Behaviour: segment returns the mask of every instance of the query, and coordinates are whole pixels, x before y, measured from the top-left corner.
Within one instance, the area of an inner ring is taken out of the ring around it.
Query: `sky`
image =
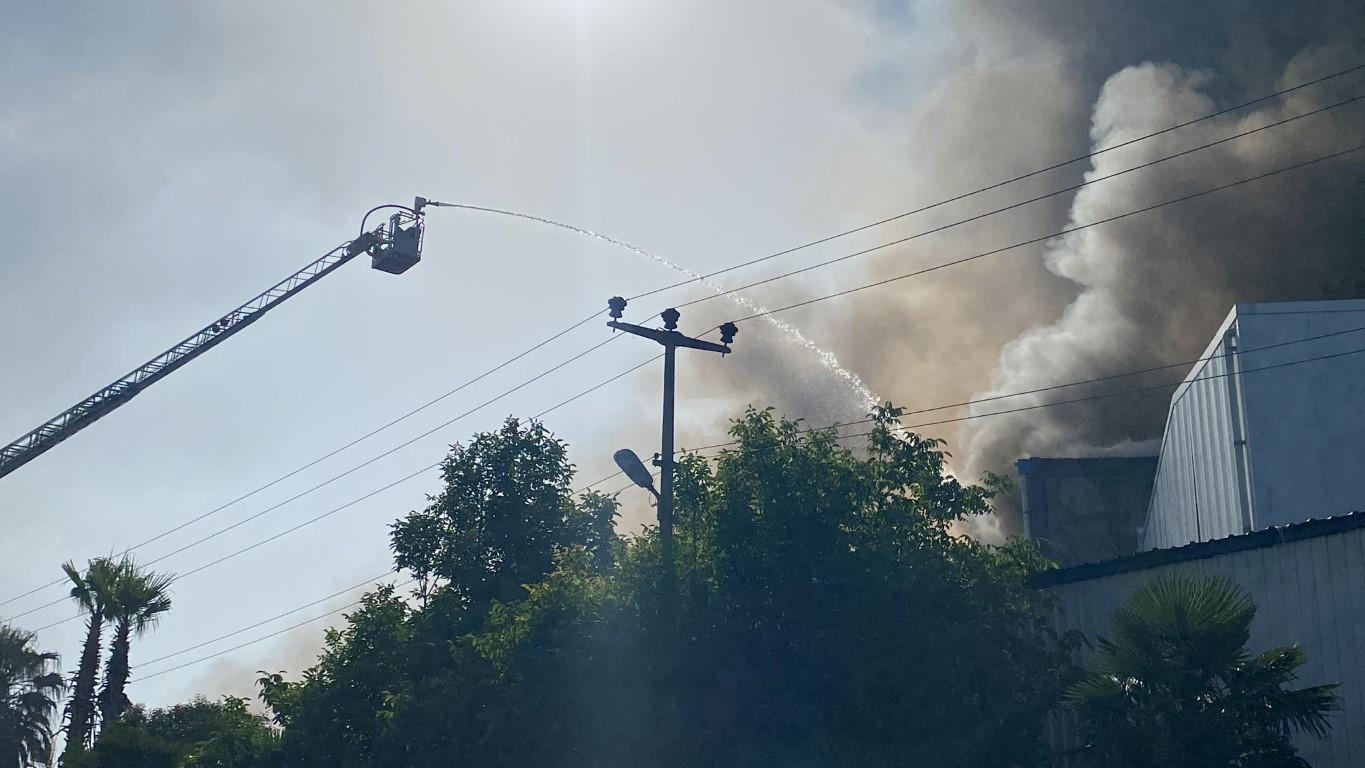
[[[0,433],[22,434],[345,240],[370,206],[428,198],[526,212],[603,233],[702,272],[771,254],[1358,63],[1364,51],[1360,10],[1327,0],[1305,13],[1293,3],[1040,4],[1030,12],[990,2],[518,2],[52,3],[8,8],[0,46],[0,214],[9,241],[0,262]],[[116,552],[210,511],[445,393],[622,296],[676,282],[672,270],[620,247],[537,222],[464,210],[430,209],[422,264],[400,277],[372,271],[359,259],[0,483],[0,601],[58,578],[60,562]],[[1287,179],[1087,236],[1060,238],[1003,256],[781,314],[810,344],[760,320],[743,324],[732,355],[684,354],[679,364],[679,446],[722,442],[727,419],[751,402],[820,424],[863,417],[867,398],[831,369],[830,355],[876,397],[919,408],[1194,356],[1234,301],[1365,295],[1359,256],[1362,164],[1357,155]],[[154,565],[187,576],[174,585],[175,610],[134,649],[133,699],[155,705],[228,692],[250,696],[256,669],[297,673],[315,655],[326,620],[167,674],[149,675],[345,605],[358,591],[166,662],[135,667],[359,584],[388,569],[387,526],[438,489],[429,471],[201,572],[188,572],[335,509],[439,460],[445,447],[514,415],[531,417],[655,354],[647,341],[623,338],[467,416],[460,415],[609,337],[594,321],[369,440],[136,552],[150,561],[240,521],[241,525]],[[1104,183],[745,293],[773,307],[966,255],[1364,141],[1356,104],[1123,181]],[[1361,93],[1359,75],[1009,187],[716,278],[731,287],[853,252]],[[939,426],[960,474],[1007,470],[1015,457],[1150,451],[1165,406],[1159,396],[1135,405]],[[659,370],[655,363],[544,416],[571,447],[580,486],[613,472],[611,451],[626,446],[648,456],[657,441]],[[722,298],[683,309],[681,329],[697,333],[752,310]],[[628,320],[712,293],[695,284],[631,303]],[[74,667],[82,625],[68,620],[39,634]],[[622,531],[636,530],[652,516],[642,491],[623,493]],[[452,418],[455,422],[316,491],[293,497]],[[5,618],[63,597],[55,586],[0,607]],[[74,615],[59,604],[13,619],[31,630]],[[1012,531],[1008,511],[978,532],[989,537]]]

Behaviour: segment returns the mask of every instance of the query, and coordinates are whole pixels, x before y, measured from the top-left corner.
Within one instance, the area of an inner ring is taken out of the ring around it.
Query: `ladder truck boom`
[[[122,405],[151,385],[257,321],[268,312],[362,253],[370,253],[373,269],[399,275],[419,262],[423,229],[422,210],[428,201],[418,197],[414,206],[380,206],[399,208],[386,225],[365,232],[363,222],[360,236],[337,247],[137,368],[0,449],[0,477],[7,475]]]

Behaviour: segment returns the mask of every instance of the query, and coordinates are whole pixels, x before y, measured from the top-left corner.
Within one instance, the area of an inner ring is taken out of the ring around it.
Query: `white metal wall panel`
[[[1365,300],[1247,305],[1238,306],[1238,323],[1243,349],[1255,350],[1242,355],[1242,383],[1245,393],[1250,461],[1252,469],[1255,523],[1258,528],[1289,524],[1312,518],[1342,515],[1365,508],[1365,474],[1361,470],[1365,457],[1365,352],[1365,332],[1354,331],[1365,326]],[[1338,334],[1303,343],[1286,343],[1327,334]]]
[[[1358,528],[1318,537],[1054,586],[1048,590],[1056,599],[1055,620],[1059,629],[1078,629],[1091,640],[1109,634],[1113,613],[1142,585],[1159,576],[1174,573],[1223,575],[1246,589],[1259,607],[1250,643],[1253,652],[1278,645],[1299,644],[1309,656],[1297,684],[1341,683],[1341,710],[1333,719],[1334,728],[1326,739],[1299,737],[1300,752],[1316,768],[1345,768],[1365,765],[1365,672],[1362,667],[1365,642],[1365,529]],[[1074,730],[1061,718],[1052,718],[1046,730],[1057,751],[1075,746]]]
[[[1365,455],[1365,330],[1365,300],[1237,305],[1200,358],[1214,358],[1195,368],[1173,395],[1143,540],[1143,549],[1168,548],[1311,519],[1342,515],[1365,508],[1365,472],[1360,471]],[[1224,356],[1230,339],[1241,353],[1234,359]],[[1305,342],[1299,340],[1335,334]]]
[[[1144,549],[1164,548],[1224,537],[1244,532],[1239,496],[1236,448],[1232,422],[1233,406],[1229,397],[1227,357],[1214,357],[1221,352],[1223,334],[1231,330],[1231,316],[1202,358],[1210,358],[1191,373],[1172,397],[1144,540]]]

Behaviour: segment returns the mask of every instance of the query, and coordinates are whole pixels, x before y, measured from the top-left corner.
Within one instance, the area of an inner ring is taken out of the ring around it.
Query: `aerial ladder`
[[[402,274],[420,261],[423,230],[423,208],[431,202],[417,196],[412,207],[393,205],[378,206],[366,214],[358,237],[337,247],[120,378],[0,449],[0,477],[4,477],[124,404],[148,387],[259,320],[268,312],[361,254],[370,254],[372,269],[392,274]],[[365,229],[369,216],[377,211],[390,208],[397,209],[385,223],[369,231]]]

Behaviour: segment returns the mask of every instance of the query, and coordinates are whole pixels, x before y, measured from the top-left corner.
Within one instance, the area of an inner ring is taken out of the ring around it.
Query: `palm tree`
[[[110,646],[110,655],[105,671],[104,683],[98,701],[101,717],[106,724],[116,721],[128,707],[129,703],[125,693],[130,674],[130,643],[133,636],[140,637],[157,623],[160,617],[172,607],[168,589],[173,579],[172,575],[141,570],[132,558],[125,555],[117,565],[117,574],[112,589],[106,615],[115,625],[115,634]]]
[[[1330,727],[1327,716],[1337,708],[1335,685],[1320,685],[1293,690],[1289,688],[1307,657],[1297,646],[1281,646],[1253,656],[1246,648],[1257,607],[1233,582],[1219,578],[1194,579],[1177,576],[1157,580],[1144,587],[1114,616],[1113,639],[1100,639],[1093,669],[1067,691],[1063,701],[1079,713],[1089,741],[1086,748],[1096,765],[1120,765],[1130,768],[1169,766],[1251,768],[1306,766],[1290,741],[1296,731],[1322,736]]]
[[[64,685],[61,674],[56,669],[58,654],[40,652],[33,648],[34,635],[6,625],[0,625],[0,767],[51,765],[53,726],[52,722]]]
[[[90,560],[84,575],[69,561],[61,565],[72,585],[69,595],[75,600],[80,611],[88,615],[86,635],[78,668],[73,680],[72,695],[66,707],[67,737],[61,760],[65,764],[70,757],[83,751],[89,746],[95,723],[95,690],[100,661],[100,646],[101,634],[112,588],[117,576],[118,564],[108,557]]]

